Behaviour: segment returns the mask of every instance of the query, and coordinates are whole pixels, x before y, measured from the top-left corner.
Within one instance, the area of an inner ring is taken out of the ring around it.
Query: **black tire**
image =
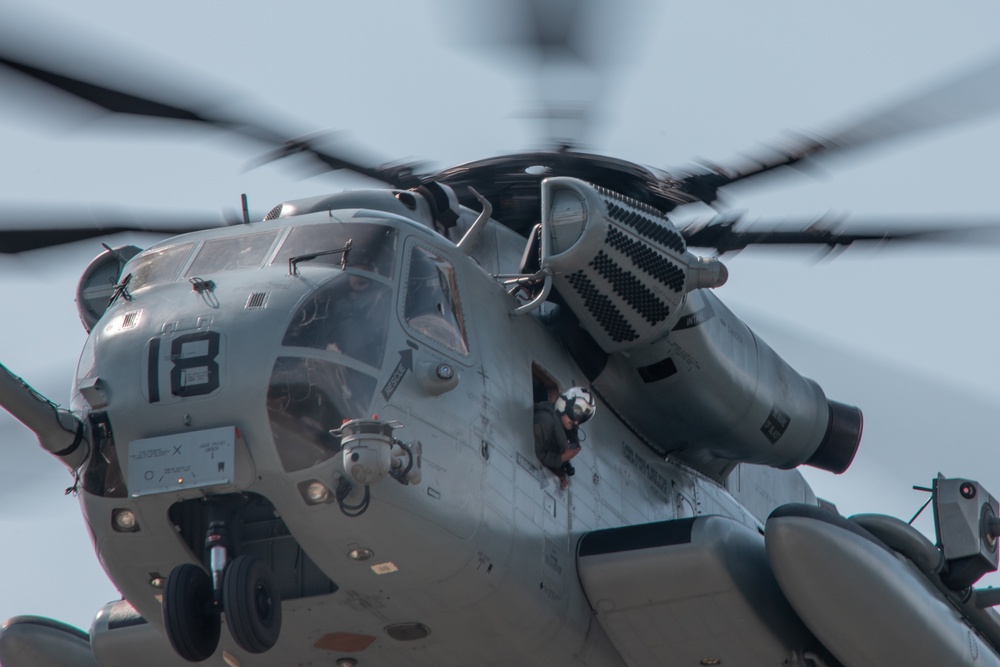
[[[281,601],[275,578],[269,569],[259,558],[249,555],[241,555],[232,561],[225,570],[223,585],[223,606],[230,632],[239,646],[250,653],[262,653],[273,647],[277,641],[281,631]]]
[[[209,575],[202,568],[190,563],[176,566],[167,578],[162,603],[162,615],[168,639],[178,655],[191,662],[201,662],[212,656],[218,647],[221,630],[221,616],[212,606],[213,591]]]

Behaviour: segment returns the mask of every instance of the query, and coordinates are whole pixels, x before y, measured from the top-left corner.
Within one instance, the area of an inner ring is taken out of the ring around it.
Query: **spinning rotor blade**
[[[870,147],[882,143],[986,117],[1000,112],[1000,57],[993,58],[953,78],[945,80],[873,113],[867,115],[829,135],[801,136],[786,147],[776,147],[770,153],[730,168],[713,166],[710,171],[691,174],[681,180],[681,188],[706,204],[715,201],[720,188],[742,180],[817,157]]]
[[[9,44],[0,48],[0,69],[5,68],[112,113],[140,116],[161,120],[192,122],[234,132],[273,148],[260,163],[267,162],[294,154],[304,154],[318,161],[327,170],[346,169],[400,188],[409,188],[420,184],[421,180],[413,175],[413,165],[394,165],[383,167],[372,167],[340,154],[323,149],[317,144],[318,135],[295,137],[264,124],[215,114],[208,108],[162,99],[158,100],[138,93],[100,83],[89,74],[79,75],[72,73],[80,66],[74,66],[69,56],[53,67],[33,62],[12,50]],[[148,75],[141,77],[129,72],[128,79],[136,81],[148,79]]]
[[[938,84],[860,119],[825,137],[800,135],[788,147],[771,149],[769,153],[730,167],[711,167],[695,173],[667,173],[614,159],[566,149],[511,155],[458,165],[432,177],[453,186],[462,198],[466,185],[473,185],[495,203],[494,216],[511,227],[518,220],[530,220],[539,203],[537,193],[539,181],[549,175],[572,176],[619,192],[667,213],[680,206],[695,202],[714,203],[721,188],[743,180],[814,158],[867,147],[994,114],[1000,111],[1000,56],[957,77]],[[926,228],[910,233],[896,228],[861,230],[855,234],[831,229],[757,231],[733,230],[731,220],[719,219],[689,230],[692,245],[715,248],[720,252],[737,250],[752,244],[819,244],[837,247],[860,241],[899,240],[952,241],[960,230],[938,232]],[[562,42],[540,30],[535,48],[544,56]],[[526,234],[531,227],[523,225],[517,231]],[[469,197],[463,203],[475,205]]]
[[[14,254],[122,232],[142,232],[167,235],[173,235],[236,223],[236,220],[219,214],[215,217],[210,215],[149,213],[135,212],[119,209],[90,209],[82,208],[66,209],[60,213],[46,211],[43,215],[35,211],[12,212],[8,209],[3,215],[0,224],[0,254]]]
[[[611,65],[620,65],[626,51],[636,46],[638,32],[644,22],[633,20],[637,10],[635,3],[624,2],[608,3],[597,0],[506,0],[502,2],[481,3],[463,9],[470,14],[464,18],[461,33],[475,35],[477,40],[464,46],[480,48],[484,45],[503,51],[503,64],[519,61],[524,69],[518,75],[534,85],[532,104],[536,107],[524,115],[543,121],[546,143],[555,148],[578,147],[592,134],[608,84],[612,81]],[[484,24],[490,27],[485,32],[479,27]]]
[[[961,225],[942,228],[938,219],[915,226],[912,218],[902,221],[883,219],[877,221],[853,221],[848,225],[841,219],[821,218],[802,228],[794,228],[785,223],[779,226],[774,224],[755,222],[752,228],[737,229],[738,218],[722,216],[703,221],[696,221],[679,229],[689,246],[714,249],[719,254],[742,250],[752,245],[803,245],[826,246],[831,250],[847,247],[855,243],[884,243],[913,242],[988,245],[1000,245],[1000,221],[993,219],[973,222],[967,221]]]

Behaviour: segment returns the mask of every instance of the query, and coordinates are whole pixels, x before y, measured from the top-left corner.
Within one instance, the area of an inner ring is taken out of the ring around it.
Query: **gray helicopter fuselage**
[[[581,533],[710,513],[734,518],[756,532],[775,503],[814,499],[798,473],[748,466],[723,485],[674,460],[663,461],[608,409],[584,427],[583,452],[575,459],[576,475],[566,491],[534,455],[531,417],[539,383],[560,387],[587,382],[569,353],[538,316],[513,316],[512,298],[491,274],[512,270],[502,258],[515,256],[523,238],[492,222],[468,255],[382,192],[288,205],[275,220],[176,237],[137,256],[124,269],[132,278],[94,327],[80,361],[73,404],[96,431],[80,497],[102,564],[125,598],[154,627],[159,627],[163,580],[179,562],[205,563],[205,518],[216,508],[232,524],[237,550],[257,554],[274,570],[282,588],[284,630],[266,659],[301,665],[330,656],[376,654],[380,665],[557,664],[585,659],[591,664],[619,665],[622,660],[594,621],[576,572],[575,544]],[[365,486],[352,480],[334,430],[352,418],[400,423],[393,436],[410,448],[419,476],[403,484],[389,476]],[[351,296],[351,281],[366,283],[379,315],[352,328],[338,310]],[[136,527],[124,530],[114,522],[123,509],[134,513]],[[237,656],[241,650],[223,633],[222,649]],[[306,254],[340,250],[350,238],[350,251],[304,259]]]

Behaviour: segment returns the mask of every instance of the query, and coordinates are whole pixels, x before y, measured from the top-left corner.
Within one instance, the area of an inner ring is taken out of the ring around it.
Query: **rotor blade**
[[[76,241],[124,232],[142,232],[169,235],[173,235],[231,224],[235,222],[221,213],[214,215],[183,213],[174,214],[130,211],[124,209],[80,207],[43,211],[25,209],[19,212],[6,207],[0,219],[0,254],[12,254],[70,243]]]
[[[742,164],[731,167],[712,166],[709,171],[702,171],[691,174],[681,180],[681,188],[704,203],[715,202],[719,188],[811,158],[874,146],[878,144],[987,117],[1000,112],[1000,55],[874,112],[863,116],[834,132],[812,136],[800,135],[783,147],[775,147],[766,155],[751,158]]]
[[[530,109],[521,116],[541,120],[545,133],[544,141],[552,148],[581,146],[593,132],[609,85],[616,80],[611,65],[620,66],[636,49],[646,22],[634,19],[639,10],[635,2],[606,3],[599,0],[505,0],[486,3],[456,3],[456,8],[467,13],[462,19],[458,34],[469,37],[462,46],[470,49],[500,52],[501,64],[521,66],[518,77],[533,86]]]
[[[347,149],[341,147],[336,155],[326,151],[319,146],[318,142],[329,139],[333,132],[322,132],[286,141],[276,148],[254,159],[247,164],[247,168],[252,169],[294,155],[303,154],[311,158],[321,171],[333,171],[343,169],[389,184],[397,188],[404,189],[416,187],[425,182],[426,178],[418,173],[418,169],[423,165],[415,162],[407,162],[396,164],[384,164],[376,167],[363,166],[359,160],[345,157]]]
[[[213,112],[209,105],[166,100],[98,82],[91,74],[83,75],[73,72],[80,67],[72,63],[69,56],[53,67],[34,62],[11,50],[10,45],[0,48],[0,69],[5,68],[113,114],[124,114],[168,121],[185,121],[230,131],[267,145],[273,149],[262,163],[296,154],[305,154],[322,164],[325,170],[350,170],[400,188],[410,188],[423,182],[413,175],[412,165],[380,167],[373,167],[335,152],[331,152],[316,145],[316,135],[298,137],[257,122],[227,117]],[[141,81],[150,79],[148,74],[141,76],[131,72],[124,72],[119,62],[115,66],[107,65],[105,75],[113,71],[115,80]]]
[[[178,107],[148,99],[122,91],[47,70],[0,53],[0,65],[4,66],[83,100],[99,106],[110,112],[137,115],[165,119],[190,121],[227,126],[231,124],[210,118],[195,111]]]
[[[920,132],[943,128],[978,119],[1000,112],[1000,54],[950,79],[905,98],[899,102],[862,118],[842,129],[824,142],[832,149],[843,150],[866,146]]]
[[[803,245],[826,246],[832,250],[858,243],[890,243],[909,242],[986,245],[1000,246],[1000,219],[965,220],[960,224],[942,228],[943,221],[927,219],[915,225],[913,217],[903,220],[886,219],[853,221],[847,225],[843,218],[820,218],[800,228],[785,223],[779,224],[755,221],[752,227],[738,228],[739,219],[729,216],[722,216],[706,220],[693,222],[679,229],[689,246],[715,249],[719,254],[742,250],[752,245]]]

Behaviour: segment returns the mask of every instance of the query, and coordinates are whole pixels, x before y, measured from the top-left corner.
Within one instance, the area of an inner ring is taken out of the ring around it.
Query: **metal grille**
[[[634,340],[639,337],[637,333],[614,304],[606,295],[602,294],[581,269],[567,276],[568,282],[577,292],[587,309],[612,340],[617,343]]]
[[[679,253],[684,253],[686,249],[686,244],[682,236],[673,227],[663,214],[654,208],[638,201],[602,187],[595,186],[596,190],[605,197],[605,202],[608,217],[629,227],[639,234]]]
[[[656,279],[674,292],[681,293],[685,285],[686,274],[684,270],[648,245],[628,237],[618,230],[611,228],[608,233],[607,244],[612,248],[628,257],[637,267]]]
[[[670,313],[670,307],[661,301],[657,296],[629,271],[625,270],[601,250],[590,264],[597,272],[609,282],[616,293],[648,322],[655,325],[668,317]]]
[[[280,217],[283,208],[283,204],[280,204],[272,208],[264,218],[264,221],[269,221],[274,220]]]
[[[616,191],[594,184],[590,184],[597,192],[609,199],[611,199],[646,213],[652,216],[658,217],[663,215],[659,210],[637,199],[626,196]]]
[[[245,308],[246,310],[255,309],[261,309],[266,307],[268,292],[254,292],[249,295]]]

